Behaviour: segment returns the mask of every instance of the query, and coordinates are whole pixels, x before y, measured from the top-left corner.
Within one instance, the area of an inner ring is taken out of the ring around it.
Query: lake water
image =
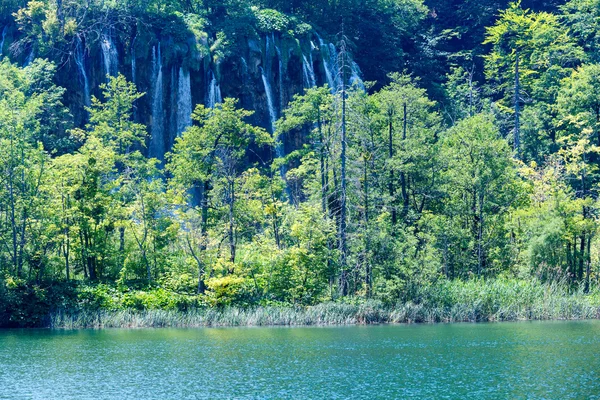
[[[202,399],[206,398],[283,399],[376,399],[411,398],[472,399],[600,399],[600,321],[576,322],[535,322],[483,324],[282,328],[234,328],[74,331],[26,330],[0,331],[0,399]]]

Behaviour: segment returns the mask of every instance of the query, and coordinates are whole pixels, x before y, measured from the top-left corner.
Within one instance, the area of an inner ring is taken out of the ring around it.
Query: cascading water
[[[260,68],[263,83],[266,95],[268,111],[269,112],[271,133],[274,134],[276,130],[277,113],[275,108],[273,94],[271,86],[267,77],[265,73],[264,69]],[[284,156],[282,147],[278,144],[276,147],[276,155],[279,159]]]
[[[169,97],[169,104],[168,108],[170,112],[169,115],[168,129],[169,133],[168,148],[170,148],[178,135],[178,84],[177,67],[172,66],[170,70],[170,86],[168,91]]]
[[[329,86],[331,91],[335,93],[338,90],[335,77],[337,76],[337,71],[332,65],[332,56],[330,51],[330,47],[319,37],[320,49],[327,82]]]
[[[241,57],[242,67],[242,75],[245,77],[247,77],[248,73],[248,65],[246,59],[243,57]]]
[[[267,75],[267,76],[271,76],[272,68],[273,48],[271,38],[272,37],[268,35],[266,36],[265,37],[265,51],[263,67],[263,73]]]
[[[135,36],[132,41],[131,46],[131,71],[132,81],[135,85],[136,83],[136,60],[135,47],[137,36]]]
[[[246,88],[250,79],[249,78],[249,69],[248,64],[245,58],[241,56],[242,70],[242,82],[244,87],[244,90],[248,90]]]
[[[77,37],[74,55],[74,60],[76,64],[79,71],[80,77],[81,82],[83,86],[84,105],[88,107],[91,105],[91,98],[89,84],[85,66],[85,56],[83,46],[81,39]]]
[[[265,53],[264,66],[260,68],[264,88],[266,96],[268,112],[269,112],[271,133],[275,133],[275,123],[277,119],[277,111],[275,107],[274,97],[272,87],[270,80],[270,76],[272,75],[273,41],[274,37],[266,35]]]
[[[342,81],[340,73],[340,69],[338,63],[338,53],[336,48],[334,44],[330,43],[328,44],[329,49],[330,65],[331,70],[331,74],[333,78],[334,86],[333,86],[337,91],[341,87]]]
[[[364,91],[366,90],[364,83],[361,77],[362,74],[359,67],[357,63],[353,61],[351,64],[351,70],[350,85],[355,86]]]
[[[283,69],[281,53],[275,44],[274,35],[272,34],[271,36],[267,35],[265,39],[265,49],[264,68],[260,67],[261,76],[266,96],[268,113],[269,113],[270,125],[270,130],[271,134],[275,134],[276,130],[277,112],[274,99],[274,95],[270,79],[272,75],[272,71],[273,49],[277,53],[279,64],[280,104],[283,109],[283,85],[282,81]],[[277,158],[285,157],[282,145],[278,143],[275,148]],[[285,177],[285,168],[283,165],[280,172]]]
[[[271,133],[275,133],[275,124],[277,119],[277,115],[274,103],[273,95],[271,86],[263,68],[260,68],[261,72],[262,79],[266,95],[268,110],[270,118],[271,129]]]
[[[191,83],[189,71],[180,67],[179,71],[177,103],[177,134],[178,136],[188,127],[192,125],[192,121],[191,117],[192,111]]]
[[[316,86],[316,78],[314,70],[312,63],[312,54],[311,56],[311,60],[310,62],[304,54],[303,57],[303,66],[304,88],[312,88]]]
[[[8,29],[8,25],[5,25],[2,31],[2,37],[0,43],[0,59],[2,58],[3,54],[3,50],[6,36]]]
[[[284,110],[285,107],[284,90],[283,78],[284,74],[284,67],[283,63],[282,54],[278,46],[275,46],[275,50],[277,55],[278,61],[278,69],[279,99],[279,103],[280,110]]]
[[[149,153],[151,157],[157,158],[163,160],[165,148],[164,133],[164,115],[163,92],[163,76],[161,54],[161,48],[159,42],[158,49],[154,46],[152,55],[153,63],[154,86],[153,91],[152,118],[151,136],[149,149]]]
[[[32,48],[31,51],[28,56],[25,62],[25,66],[28,66],[32,64],[35,59],[35,48]]]
[[[216,105],[222,103],[222,97],[220,87],[216,78],[216,77],[211,69],[208,76],[209,78],[209,83],[207,96],[207,100],[206,104],[208,108],[215,108]]]
[[[101,41],[101,47],[103,56],[104,66],[104,72],[106,77],[111,76],[116,76],[118,72],[118,51],[112,39],[111,35],[107,34],[103,34]]]

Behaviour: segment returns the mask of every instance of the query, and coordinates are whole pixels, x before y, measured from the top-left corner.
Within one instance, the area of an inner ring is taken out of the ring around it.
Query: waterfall
[[[81,40],[78,36],[77,38],[74,55],[74,59],[79,71],[82,85],[83,83],[84,105],[88,107],[91,105],[91,99],[89,84],[85,66],[85,56]]]
[[[277,115],[274,103],[273,95],[271,86],[267,77],[265,73],[264,69],[261,68],[261,74],[267,100],[268,112],[269,112],[271,129],[271,133],[275,133],[275,124],[277,119]]]
[[[273,56],[272,51],[272,42],[269,35],[265,36],[266,41],[265,50],[264,71],[268,78],[269,76],[270,78],[272,71],[272,60]]]
[[[284,77],[284,68],[282,56],[280,49],[276,46],[275,47],[276,52],[278,59],[278,73],[279,95],[279,102],[280,110],[283,111],[285,107],[284,92],[283,75]]]
[[[310,56],[311,60],[310,62],[305,55],[302,56],[303,60],[303,68],[304,84],[305,88],[312,88],[316,86],[316,79],[314,69],[312,63],[312,54],[311,57]]]
[[[135,36],[132,41],[131,46],[131,71],[132,81],[135,85],[136,83],[136,62],[135,45],[137,37],[138,36]]]
[[[103,34],[101,41],[101,47],[103,56],[105,77],[106,76],[108,80],[108,76],[116,76],[118,71],[118,51],[113,41],[111,36],[107,34]]]
[[[208,76],[210,81],[209,84],[207,96],[207,101],[206,103],[208,108],[214,108],[218,104],[222,103],[222,97],[220,87],[214,74],[211,69]]]
[[[157,49],[154,45],[152,54],[153,64],[154,86],[153,91],[152,120],[151,135],[149,151],[150,156],[160,159],[164,158],[164,116],[163,93],[163,77],[160,42]]]
[[[169,136],[168,141],[167,148],[170,149],[175,140],[178,135],[178,80],[177,71],[178,69],[173,65],[170,70],[170,86],[168,91],[169,97],[169,117],[168,128]]]
[[[191,84],[189,71],[180,67],[179,72],[177,102],[177,134],[178,136],[188,127],[192,125],[192,121],[191,117],[192,111]]]
[[[337,91],[338,87],[336,83],[336,79],[338,72],[332,64],[332,57],[331,50],[330,46],[326,45],[324,41],[319,36],[320,49],[327,82],[329,86],[331,91],[335,93]],[[334,57],[335,55],[335,48],[334,46]]]
[[[360,69],[357,63],[353,61],[352,60],[351,67],[351,72],[350,83],[352,86],[356,86],[360,89],[364,91],[366,90],[364,83],[361,77],[362,74]]]
[[[8,28],[8,25],[5,25],[2,31],[2,37],[0,43],[0,59],[2,58],[4,45],[7,32]]]
[[[261,67],[261,74],[267,100],[268,112],[269,112],[271,133],[274,134],[276,130],[277,113],[275,108],[272,89],[264,70]],[[282,146],[279,144],[277,144],[276,149],[276,155],[279,159],[284,156]]]
[[[247,90],[247,86],[249,79],[249,68],[246,59],[243,57],[241,57],[242,69],[242,77],[243,89],[245,93]]]
[[[336,48],[334,44],[329,43],[328,48],[329,46],[329,51],[330,63],[331,73],[333,80],[334,87],[337,92],[341,86],[342,82],[338,60],[338,53]]]
[[[275,123],[277,119],[277,111],[275,107],[274,97],[270,78],[272,75],[272,60],[273,56],[272,49],[273,51],[274,34],[265,36],[266,40],[264,66],[260,68],[263,83],[267,101],[268,113],[269,111],[271,133],[275,133]],[[279,53],[278,49],[275,50]]]
[[[32,47],[31,51],[28,56],[25,62],[25,66],[28,66],[32,64],[35,59],[35,49],[36,48]]]
[[[248,74],[248,65],[246,59],[243,57],[241,57],[242,67],[242,74],[245,76],[249,75]]]

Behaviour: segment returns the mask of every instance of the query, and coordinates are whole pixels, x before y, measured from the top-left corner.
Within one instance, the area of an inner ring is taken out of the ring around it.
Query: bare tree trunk
[[[585,258],[585,255],[586,233],[584,231],[581,235],[580,241],[579,258],[579,264],[577,274],[577,278],[580,283],[583,279],[583,275]]]
[[[484,221],[483,210],[484,194],[482,191],[479,196],[479,210],[478,214],[479,218],[478,231],[478,275],[480,275],[483,269],[483,257],[484,259],[483,250],[483,229]]]
[[[391,212],[392,224],[394,227],[397,223],[397,211],[396,209],[395,198],[394,171],[392,166],[390,164],[389,177],[389,190],[391,205]],[[390,110],[388,110],[388,128],[389,132],[388,151],[388,156],[390,161],[392,160],[394,155],[393,140],[393,110],[390,105]]]
[[[515,117],[514,140],[514,149],[516,158],[519,159],[520,157],[520,86],[519,57],[519,53],[518,48],[516,52],[515,73],[515,88],[514,103]]]
[[[320,147],[320,164],[321,186],[321,204],[323,215],[326,215],[327,211],[327,186],[326,173],[327,175],[325,160],[325,147],[324,138],[322,130],[322,125],[320,115],[320,111],[318,111],[318,120],[317,124],[319,133]]]
[[[405,173],[403,169],[400,175],[402,195],[403,199],[403,210],[402,214],[404,219],[408,215],[409,205],[409,200],[407,186],[407,181]],[[407,105],[405,102],[403,105],[403,137],[402,135],[403,142],[407,139]]]
[[[198,294],[204,293],[205,289],[205,283],[203,278],[205,273],[205,264],[202,258],[207,247],[207,237],[208,215],[208,198],[210,190],[210,182],[206,179],[202,184],[201,214],[200,238],[200,257],[198,257],[194,256],[198,264]],[[195,252],[191,251],[194,255]]]
[[[364,177],[363,175],[364,183],[364,223],[366,232],[365,237],[364,259],[365,267],[365,280],[366,294],[369,298],[371,294],[372,279],[371,274],[372,274],[370,261],[369,254],[370,245],[369,224],[369,197],[368,174],[368,163],[369,161],[365,155],[364,160]]]
[[[585,293],[589,293],[590,285],[591,253],[591,235],[590,233],[587,237],[587,247],[586,266],[585,287],[585,289],[584,287]]]
[[[234,232],[234,213],[235,191],[235,183],[232,178],[229,183],[230,198],[229,201],[229,227],[228,232],[230,252],[230,260],[233,264],[235,261],[236,250]]]
[[[64,231],[65,237],[64,251],[63,252],[65,259],[65,266],[66,280],[69,281],[70,279],[70,267],[69,263],[70,251],[70,244],[69,229],[67,226]]]
[[[342,108],[341,141],[341,186],[340,201],[341,205],[340,216],[340,243],[341,257],[340,264],[341,270],[340,285],[341,293],[344,297],[348,292],[347,269],[347,218],[346,189],[347,191],[346,172],[346,149],[347,145],[346,116],[346,84],[345,80],[346,58],[346,48],[345,41],[343,38],[340,53],[342,60]]]

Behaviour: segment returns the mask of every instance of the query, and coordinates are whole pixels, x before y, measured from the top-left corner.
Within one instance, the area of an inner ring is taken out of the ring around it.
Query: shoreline
[[[94,311],[84,310],[76,312],[55,312],[49,318],[49,323],[41,328],[62,330],[122,328],[132,329],[143,328],[190,328],[213,327],[298,327],[321,326],[345,326],[395,324],[475,323],[495,322],[600,320],[600,306],[582,303],[572,298],[542,307],[530,307],[518,309],[503,308],[494,313],[484,313],[472,305],[458,304],[448,308],[426,308],[421,305],[410,303],[394,307],[385,307],[375,302],[354,305],[334,303],[324,303],[307,307],[257,307],[244,309],[233,307],[222,309],[206,308],[186,311],[170,310],[122,310],[110,311],[104,310]]]

